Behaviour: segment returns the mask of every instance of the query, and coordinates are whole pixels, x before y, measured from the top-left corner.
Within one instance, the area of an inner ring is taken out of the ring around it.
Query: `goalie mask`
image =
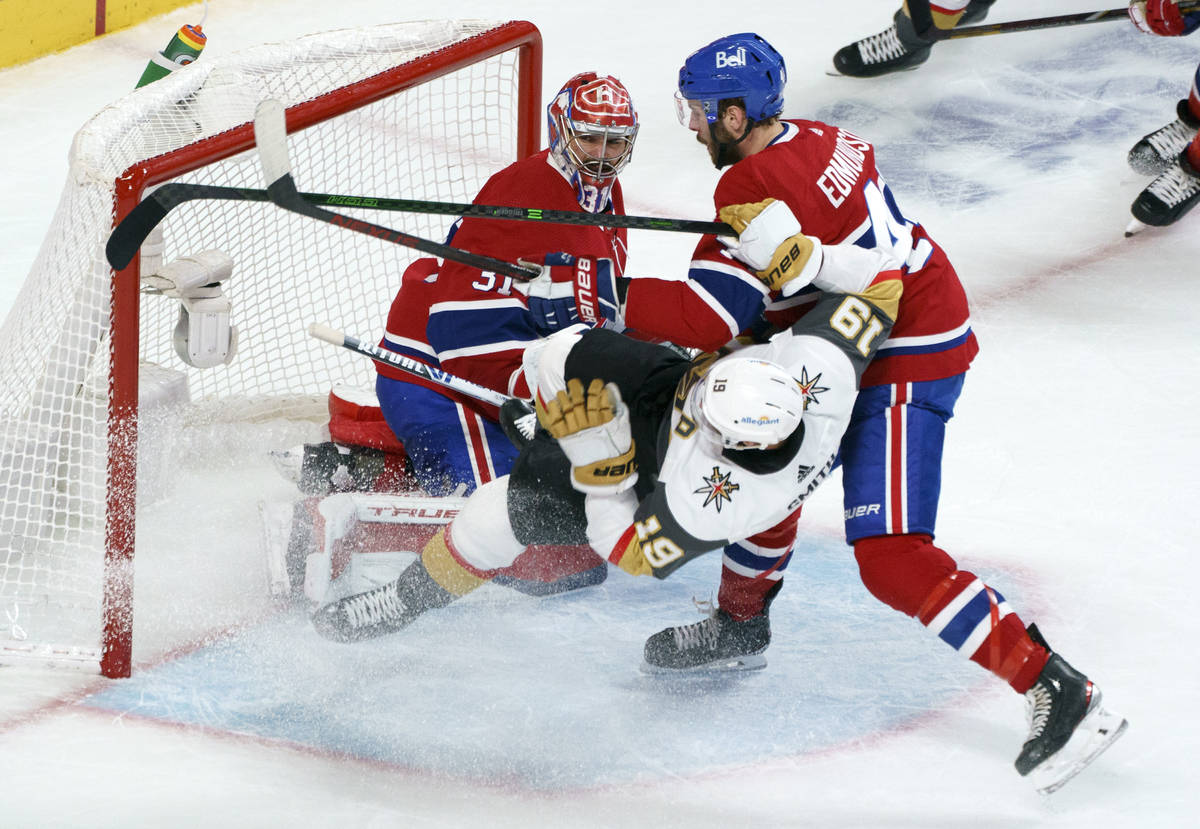
[[[638,127],[637,115],[627,89],[615,78],[586,71],[569,79],[547,108],[547,115],[550,157],[554,164],[575,189],[577,199],[585,211],[596,214],[608,207],[612,187],[617,176],[630,161]]]
[[[758,359],[730,356],[715,363],[693,395],[692,410],[702,436],[724,449],[768,449],[784,442],[800,426],[805,407],[805,394],[794,377],[779,364]]]

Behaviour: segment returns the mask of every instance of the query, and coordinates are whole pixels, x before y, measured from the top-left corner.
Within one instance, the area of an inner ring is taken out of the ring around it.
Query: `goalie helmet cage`
[[[174,179],[236,187],[262,187],[252,128],[254,105],[268,96],[285,103],[295,177],[303,189],[394,194],[399,197],[469,202],[492,172],[539,149],[542,37],[528,22],[421,21],[322,33],[194,63],[102,109],[74,136],[67,185],[37,259],[0,332],[0,632],[0,661],[31,659],[97,665],[105,677],[128,677],[132,666],[134,544],[138,505],[151,496],[155,453],[152,408],[164,400],[195,418],[287,418],[299,406],[313,416],[332,382],[353,377],[365,385],[375,376],[369,361],[313,342],[304,331],[310,320],[334,321],[354,330],[379,330],[403,270],[419,253],[288,213],[268,203],[196,202],[172,210],[128,268],[114,273],[103,257],[108,233],[151,187]],[[227,365],[195,370],[178,358],[172,341],[180,302],[147,291],[141,279],[165,262],[208,249],[221,250],[236,263],[224,287],[238,335],[235,355]],[[402,227],[413,235],[443,239],[452,218],[404,215]],[[384,224],[397,219],[354,209],[355,215]]]

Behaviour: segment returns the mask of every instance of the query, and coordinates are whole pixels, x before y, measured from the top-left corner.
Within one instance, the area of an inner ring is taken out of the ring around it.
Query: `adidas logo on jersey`
[[[732,53],[721,51],[716,52],[715,61],[716,68],[737,67],[742,67],[746,66],[746,52],[744,48],[739,48]]]

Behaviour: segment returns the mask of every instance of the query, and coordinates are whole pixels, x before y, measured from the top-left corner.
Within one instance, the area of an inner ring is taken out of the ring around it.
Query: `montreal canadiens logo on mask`
[[[622,90],[601,79],[581,87],[576,94],[576,105],[580,114],[597,115],[624,115],[630,107],[630,100],[628,95]]]

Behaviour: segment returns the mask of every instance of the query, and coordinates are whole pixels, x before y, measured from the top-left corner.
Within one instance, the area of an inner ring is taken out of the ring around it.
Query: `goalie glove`
[[[526,295],[528,307],[542,332],[549,333],[580,322],[593,327],[603,325],[619,331],[623,329],[623,298],[626,291],[626,280],[616,275],[613,260],[604,258],[576,257],[564,252],[546,254],[542,263],[519,260],[520,264],[539,268],[541,272],[535,279],[515,284],[518,291]]]
[[[567,388],[545,403],[540,394],[535,402],[539,422],[558,442],[571,464],[571,484],[580,492],[610,495],[622,492],[636,483],[637,473],[629,413],[615,384],[593,379],[586,391],[578,378],[567,380]]]
[[[732,226],[739,235],[737,241],[724,237],[718,237],[733,257],[747,265],[770,290],[791,296],[810,283],[820,269],[822,258],[821,242],[816,238],[802,234],[800,225],[786,203],[773,199],[768,199],[755,203],[729,205],[719,210],[720,220]]]

